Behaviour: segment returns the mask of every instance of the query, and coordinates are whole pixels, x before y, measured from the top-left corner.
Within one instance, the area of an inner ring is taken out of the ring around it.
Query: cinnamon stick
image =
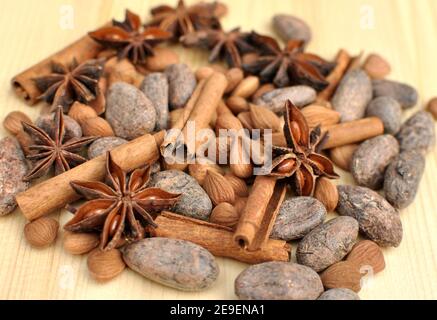
[[[384,130],[384,126],[382,122],[379,118],[375,117],[369,117],[353,121],[341,123],[334,125],[326,127],[322,127],[322,132],[328,132],[329,136],[327,142],[323,145],[322,149],[328,149],[354,143],[360,142],[373,137],[383,134]]]
[[[329,101],[336,89],[343,76],[346,71],[351,60],[350,56],[345,50],[341,49],[338,53],[336,59],[336,66],[326,78],[329,84],[325,89],[318,94],[318,100],[324,100]]]
[[[16,200],[24,216],[29,220],[33,220],[63,207],[69,203],[78,199],[79,197],[71,187],[70,182],[74,180],[99,181],[104,179],[105,175],[105,165],[106,155],[101,155],[78,166],[60,175],[54,177],[38,184],[16,196]],[[158,146],[162,141],[165,132],[161,132],[154,135],[147,134],[118,147],[112,150],[111,154],[116,163],[124,170],[129,171],[155,161],[159,158],[159,151]]]
[[[253,264],[271,261],[289,261],[291,248],[285,241],[270,239],[263,244],[259,250],[253,251],[244,250],[235,243],[233,239],[233,232],[231,228],[199,220],[168,212],[164,212],[155,219],[158,227],[150,230],[151,235],[157,237],[164,237],[184,240],[193,242],[203,247],[216,256],[226,257],[248,263]]]
[[[41,93],[35,85],[34,78],[49,74],[51,71],[51,62],[56,61],[61,63],[68,64],[75,58],[80,63],[90,59],[95,58],[102,49],[101,45],[96,42],[86,35],[60,51],[50,56],[12,78],[12,84],[14,89],[18,96],[22,97],[27,102],[31,105],[36,103]]]
[[[233,237],[235,242],[241,247],[250,251],[254,251],[260,249],[264,243],[268,240],[277,214],[285,196],[285,186],[282,182],[277,184],[275,177],[263,176],[257,176],[248,199],[245,207],[242,212],[240,219]]]
[[[194,122],[196,131],[207,128],[216,111],[218,105],[222,98],[227,86],[227,79],[221,72],[214,72],[210,77],[206,79],[204,83],[200,81],[192,97],[186,106],[183,114],[172,129],[180,129],[181,132],[173,131],[166,136],[160,149],[161,153],[164,157],[174,154],[175,150],[181,147],[180,142],[180,135],[182,135],[184,144],[187,150],[187,154],[194,155],[196,150],[196,144],[187,143],[188,139],[188,129],[187,124],[189,120]]]

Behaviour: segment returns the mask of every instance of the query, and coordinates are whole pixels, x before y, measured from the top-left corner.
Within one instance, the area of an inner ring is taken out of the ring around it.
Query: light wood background
[[[273,34],[270,24],[271,15],[278,13],[290,13],[305,19],[313,29],[313,40],[308,49],[331,59],[340,47],[356,54],[362,50],[380,53],[390,61],[393,69],[390,78],[407,82],[418,88],[421,100],[415,109],[421,108],[428,99],[437,94],[437,40],[437,1],[433,0],[365,0],[285,0],[228,0],[229,14],[223,21],[225,28],[240,26],[245,30],[254,29],[262,33]],[[245,268],[245,264],[226,259],[218,259],[221,270],[220,278],[211,289],[198,293],[180,292],[154,283],[128,270],[116,279],[106,284],[98,284],[88,276],[85,257],[71,256],[63,251],[61,238],[52,247],[42,250],[33,249],[24,241],[22,229],[26,221],[17,209],[13,214],[0,218],[0,298],[7,299],[235,299],[233,287],[236,276]],[[17,73],[51,54],[114,17],[123,19],[125,8],[129,8],[143,17],[147,17],[149,8],[163,2],[175,5],[176,1],[148,0],[96,0],[92,1],[70,0],[2,0],[0,14],[0,31],[2,42],[0,50],[0,122],[11,110],[22,110],[36,120],[41,106],[29,107],[14,95],[9,80]],[[387,267],[382,273],[375,276],[360,292],[361,299],[437,299],[437,162],[437,151],[432,151],[427,157],[426,170],[415,203],[402,212],[404,238],[399,248],[384,250]],[[206,64],[206,54],[199,51],[180,50],[181,60],[195,67]],[[71,7],[74,13],[73,28],[62,28],[60,24]],[[69,218],[69,214],[65,212],[56,214],[62,226]],[[352,182],[349,174],[341,171],[342,182]],[[5,130],[0,127],[0,137],[6,136]]]

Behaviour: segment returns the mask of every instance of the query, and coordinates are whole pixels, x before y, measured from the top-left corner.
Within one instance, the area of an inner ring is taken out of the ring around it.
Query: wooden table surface
[[[273,34],[270,23],[271,15],[278,13],[289,13],[304,18],[312,28],[314,37],[308,49],[327,58],[333,58],[340,46],[357,55],[362,49],[368,52],[378,52],[390,61],[393,69],[390,78],[409,83],[418,88],[420,95],[418,106],[408,114],[422,107],[433,95],[437,95],[437,62],[437,1],[433,0],[364,0],[268,0],[228,0],[229,13],[223,21],[225,28],[240,26],[245,30],[254,29],[262,33]],[[24,219],[18,209],[13,214],[0,218],[0,298],[5,299],[234,299],[234,279],[247,265],[232,260],[218,258],[221,272],[218,280],[211,289],[198,293],[186,293],[167,288],[143,278],[129,269],[110,283],[98,284],[89,277],[86,266],[86,257],[70,255],[63,251],[61,238],[57,240],[56,245],[42,250],[33,249],[27,244],[23,236]],[[71,0],[3,0],[0,15],[0,31],[3,42],[0,52],[0,122],[11,110],[22,110],[34,119],[38,116],[41,106],[31,107],[15,96],[10,85],[10,80],[15,74],[39,61],[114,17],[119,19],[123,18],[126,7],[146,18],[150,7],[165,2],[173,5],[176,1],[148,0],[95,0],[91,1]],[[397,249],[384,249],[387,267],[382,273],[370,278],[360,293],[361,299],[437,299],[437,184],[437,150],[427,154],[426,170],[417,197],[412,205],[401,212],[405,238]],[[179,50],[182,61],[196,67],[206,64],[207,55],[198,51]],[[62,226],[68,219],[68,212],[54,214]],[[342,182],[352,182],[350,174],[341,171]],[[0,131],[1,138],[7,134],[1,126]]]

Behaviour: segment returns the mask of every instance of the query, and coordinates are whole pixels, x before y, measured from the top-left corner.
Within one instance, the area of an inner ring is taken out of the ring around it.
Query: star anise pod
[[[287,144],[287,147],[283,147],[273,146],[273,154],[274,156],[270,170],[269,175],[287,179],[289,183],[298,195],[307,196],[313,195],[317,178],[323,176],[333,179],[339,177],[335,172],[331,160],[319,153],[318,153],[324,142],[327,136],[322,136],[321,131],[319,126],[310,131],[309,127],[305,118],[299,109],[293,105],[292,101],[286,101],[286,107],[284,133]]]
[[[323,90],[328,84],[325,77],[332,69],[335,65],[314,54],[304,52],[304,41],[300,40],[289,40],[284,49],[281,49],[278,43],[275,39],[252,32],[251,37],[252,45],[259,49],[260,55],[255,61],[243,65],[243,69],[247,72],[259,75],[262,82],[272,82],[278,87],[283,87],[291,85],[300,84],[311,86],[318,91]]]
[[[217,30],[203,30],[187,34],[181,38],[182,44],[189,47],[198,47],[211,50],[209,61],[212,62],[220,58],[224,58],[230,67],[242,67],[242,55],[250,52],[254,52],[255,48],[249,44],[249,38],[250,34],[241,32],[239,28],[235,28],[228,32],[223,31],[221,28]]]
[[[207,3],[202,2],[191,6],[186,6],[183,0],[179,0],[176,8],[166,5],[157,6],[151,10],[152,20],[147,24],[153,26],[158,26],[162,29],[171,32],[174,40],[178,40],[180,36],[199,30],[206,29],[214,29],[219,27],[219,18],[224,15],[225,15],[227,10],[225,5],[219,2]]]
[[[34,79],[36,87],[43,93],[39,98],[52,105],[52,112],[60,105],[63,106],[65,112],[76,101],[86,104],[96,98],[98,94],[98,82],[103,71],[103,60],[89,60],[79,64],[74,58],[71,63],[67,65],[53,61],[51,62],[51,74]]]
[[[150,166],[135,170],[129,175],[116,164],[108,151],[106,162],[106,182],[92,182],[74,181],[70,183],[74,190],[88,200],[76,211],[74,217],[64,226],[65,230],[76,232],[90,232],[101,231],[100,249],[105,250],[111,250],[119,244],[120,240],[135,241],[144,238],[144,226],[149,225],[156,227],[152,215],[172,207],[178,200],[181,195],[167,192],[159,188],[147,187],[150,179],[151,170]]]
[[[153,47],[159,43],[163,42],[171,37],[171,33],[160,28],[156,27],[150,27],[142,28],[140,17],[127,9],[125,15],[125,20],[121,22],[113,20],[112,26],[104,27],[89,33],[90,37],[104,46],[104,47],[114,49],[118,52],[119,59],[127,58],[135,65],[144,63],[147,57],[154,55]]]
[[[32,137],[35,144],[28,147],[30,151],[35,151],[35,153],[31,153],[26,157],[35,163],[33,167],[30,171],[22,180],[29,181],[33,179],[41,177],[47,174],[50,169],[54,166],[56,175],[60,174],[71,169],[71,168],[87,161],[88,160],[77,153],[85,146],[94,141],[97,137],[89,137],[73,138],[64,142],[65,134],[65,129],[62,106],[59,106],[54,116],[54,127],[49,134],[40,128],[28,123],[22,122],[23,128]]]

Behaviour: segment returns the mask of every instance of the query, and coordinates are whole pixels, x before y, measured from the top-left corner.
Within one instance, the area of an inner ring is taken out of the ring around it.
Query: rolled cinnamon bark
[[[106,171],[105,172],[106,155],[101,155],[78,166],[60,175],[54,177],[38,184],[16,196],[16,201],[24,216],[29,220],[33,220],[63,207],[80,198],[70,186],[70,182],[74,180],[91,181],[99,181],[104,179]],[[111,151],[114,161],[124,170],[129,171],[153,162],[159,158],[159,151],[158,146],[162,141],[165,132],[160,132],[154,135],[147,134],[120,146]]]
[[[12,78],[12,84],[14,89],[18,96],[22,97],[27,102],[31,105],[36,103],[41,93],[36,86],[34,80],[35,78],[49,74],[51,71],[51,62],[56,61],[61,63],[68,64],[75,58],[80,63],[90,59],[95,58],[102,49],[102,46],[93,40],[87,35],[86,35],[60,51],[52,55]]]
[[[329,100],[335,91],[339,83],[347,69],[351,60],[350,56],[345,50],[341,49],[338,53],[336,59],[336,66],[326,78],[329,84],[325,89],[318,94],[318,99],[325,100]]]
[[[189,142],[187,122],[190,121],[194,122],[196,131],[207,128],[216,111],[216,109],[222,98],[227,86],[227,79],[221,72],[214,72],[204,83],[200,81],[192,97],[187,104],[181,117],[172,129],[179,129],[181,130],[179,134],[174,131],[170,132],[165,138],[163,143],[160,148],[161,154],[165,157],[172,155],[177,148],[181,147],[179,138],[182,134],[184,143],[188,155],[194,155],[196,150],[197,144],[186,143]]]
[[[328,132],[329,137],[326,143],[322,147],[322,149],[328,149],[354,143],[360,142],[373,137],[383,134],[384,130],[384,126],[382,122],[379,118],[375,117],[369,117],[353,121],[340,123],[332,126],[322,127],[322,132]]]
[[[152,236],[179,239],[193,242],[203,247],[216,256],[226,257],[252,264],[260,263],[270,261],[289,261],[291,248],[285,241],[270,239],[263,244],[259,250],[253,251],[244,250],[235,243],[233,239],[233,232],[231,228],[199,220],[168,212],[164,212],[155,219],[158,228],[149,230]]]
[[[277,180],[275,177],[263,176],[257,176],[246,204],[241,215],[240,219],[233,237],[235,244],[250,251],[254,251],[260,249],[269,237],[279,209],[285,196],[285,185],[281,182],[277,184]]]

